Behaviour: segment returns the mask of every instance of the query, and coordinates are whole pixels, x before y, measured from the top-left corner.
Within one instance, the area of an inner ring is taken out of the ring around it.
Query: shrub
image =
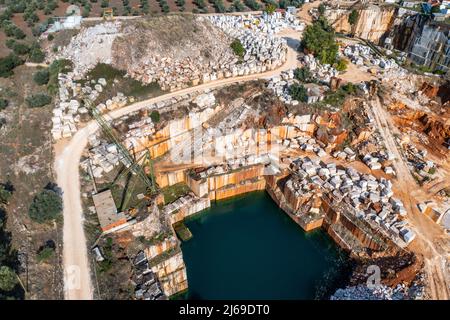
[[[38,71],[33,75],[33,81],[39,85],[46,85],[49,81],[50,74],[48,70],[46,69]]]
[[[234,0],[233,3],[232,7],[234,7],[235,11],[236,11],[240,12],[245,10],[245,7],[240,0]]]
[[[0,111],[6,109],[6,108],[9,104],[9,101],[5,99],[1,98],[0,99]]]
[[[54,249],[50,247],[45,247],[37,254],[37,258],[38,262],[42,262],[47,260],[51,258],[52,257],[54,253]]]
[[[16,40],[14,39],[8,38],[5,42],[6,46],[10,49],[14,49],[13,48],[16,43]]]
[[[326,10],[325,5],[321,3],[318,8],[318,11],[320,15],[323,15],[324,14]]]
[[[54,191],[45,189],[33,199],[33,201],[29,209],[29,215],[31,219],[39,223],[42,223],[56,219],[61,213],[62,209],[62,201],[60,196]]]
[[[155,110],[151,112],[150,117],[153,123],[156,123],[160,121],[160,113],[157,111]]]
[[[355,25],[358,20],[359,15],[357,10],[353,9],[350,14],[348,18],[348,21],[350,25]]]
[[[12,291],[17,284],[18,282],[17,276],[13,270],[7,266],[1,266],[0,269],[0,290],[5,291]]]
[[[12,191],[9,189],[8,189],[6,185],[2,184],[0,184],[0,204],[7,204],[12,194]]]
[[[11,76],[13,73],[13,69],[18,66],[24,63],[24,61],[14,54],[11,54],[4,58],[0,58],[0,77],[6,77],[4,78]]]
[[[236,55],[242,58],[245,54],[245,49],[242,44],[240,40],[239,39],[235,39],[230,45],[232,49]]]
[[[310,70],[306,67],[301,67],[303,68],[296,68],[294,71],[294,78],[302,82],[313,82],[312,74]]]
[[[289,87],[289,93],[292,98],[299,101],[303,102],[307,102],[308,97],[306,88],[303,85],[299,84],[294,84]]]
[[[259,3],[254,0],[244,0],[245,5],[254,11],[260,10],[261,7]]]
[[[49,34],[47,37],[48,42],[49,41],[53,41],[54,39],[54,35],[53,34]]]
[[[29,57],[30,62],[41,63],[43,62],[45,58],[45,54],[44,53],[41,49],[38,43],[34,43],[31,47]]]
[[[35,108],[42,107],[48,104],[52,101],[52,98],[49,96],[43,93],[39,93],[35,94],[26,98],[26,101],[30,108]]]
[[[12,49],[13,49],[13,52],[18,55],[24,55],[29,53],[30,49],[31,48],[27,45],[22,43],[16,42],[15,42]]]
[[[347,68],[347,61],[344,59],[339,59],[337,63],[335,65],[335,69],[338,71],[345,71]]]

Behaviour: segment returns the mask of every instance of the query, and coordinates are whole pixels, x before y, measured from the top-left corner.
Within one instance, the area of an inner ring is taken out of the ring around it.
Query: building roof
[[[96,210],[101,227],[104,230],[110,229],[112,225],[116,224],[118,222],[126,220],[126,216],[121,212],[118,213],[112,194],[110,190],[107,190],[93,195],[93,200]]]

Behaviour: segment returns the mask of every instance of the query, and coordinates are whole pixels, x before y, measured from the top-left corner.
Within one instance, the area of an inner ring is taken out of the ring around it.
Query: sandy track
[[[419,187],[413,178],[406,163],[396,145],[393,134],[394,127],[391,117],[383,108],[378,97],[376,97],[372,104],[375,121],[381,135],[388,151],[394,154],[396,158],[393,164],[396,170],[398,178],[394,181],[394,185],[397,195],[400,196],[408,212],[408,219],[417,235],[417,239],[411,244],[410,249],[417,254],[424,256],[424,268],[427,279],[427,288],[431,299],[449,300],[450,296],[450,281],[448,271],[446,264],[449,257],[449,247],[448,236],[444,233],[443,229],[427,217],[420,213],[417,207],[417,203],[422,201],[431,199],[433,194],[427,193],[425,189]]]
[[[83,225],[83,211],[80,197],[79,164],[81,156],[88,143],[88,137],[98,129],[96,121],[91,121],[75,134],[70,141],[61,141],[55,145],[55,167],[58,185],[62,188],[64,208],[63,213],[64,218],[63,235],[63,254],[65,299],[75,300],[82,299],[93,299],[93,290]],[[278,69],[260,74],[224,79],[170,93],[154,98],[139,102],[111,112],[106,116],[113,119],[118,118],[124,115],[141,109],[147,106],[176,96],[194,92],[198,90],[211,89],[234,83],[266,78],[276,75],[283,71],[297,67],[297,53],[293,48],[288,46],[287,61]],[[286,33],[282,36],[298,40],[299,32]]]

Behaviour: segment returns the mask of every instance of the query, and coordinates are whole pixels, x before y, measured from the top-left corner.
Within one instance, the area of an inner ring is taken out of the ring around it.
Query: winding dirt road
[[[62,188],[64,208],[63,213],[64,220],[63,233],[63,254],[65,299],[76,300],[81,300],[93,299],[93,288],[92,284],[83,224],[83,213],[80,195],[79,166],[81,156],[88,143],[88,137],[99,129],[96,121],[90,121],[86,126],[79,130],[70,140],[60,141],[55,146],[55,167],[58,185]],[[106,115],[107,118],[115,119],[127,114],[141,109],[151,104],[199,90],[212,89],[229,84],[267,78],[280,74],[280,72],[297,67],[296,43],[301,35],[297,32],[291,31],[280,35],[288,41],[288,49],[286,62],[278,69],[264,73],[219,80],[169,93],[158,97],[139,102],[111,112]]]

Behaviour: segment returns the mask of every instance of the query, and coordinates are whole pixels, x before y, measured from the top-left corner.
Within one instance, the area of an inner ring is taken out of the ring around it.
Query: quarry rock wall
[[[188,288],[188,284],[186,268],[183,259],[181,250],[180,252],[152,267],[152,271],[156,274],[160,282],[163,291],[165,295],[169,297]]]
[[[348,11],[344,9],[327,10],[328,18],[334,25],[337,32],[348,34],[353,34],[357,37],[363,38],[378,44],[382,41],[391,27],[396,16],[396,7],[367,6],[367,7],[358,10],[359,16],[357,23],[353,26],[350,25],[348,21],[348,17],[351,11]]]

